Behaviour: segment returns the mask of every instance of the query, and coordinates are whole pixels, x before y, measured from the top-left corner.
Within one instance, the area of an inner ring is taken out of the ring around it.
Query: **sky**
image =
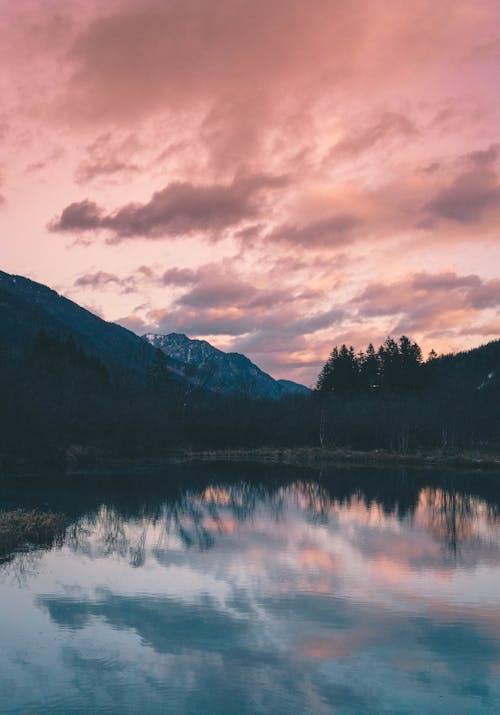
[[[345,342],[359,349],[406,332],[427,351],[447,352],[479,345],[500,336],[500,93],[500,4],[495,0],[169,0],[0,0],[0,269],[40,281],[103,317],[138,332],[181,332],[225,350],[241,351],[274,376],[312,384],[333,346]]]

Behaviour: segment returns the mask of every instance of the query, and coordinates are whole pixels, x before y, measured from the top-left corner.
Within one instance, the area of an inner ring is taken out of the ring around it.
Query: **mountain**
[[[72,338],[87,355],[98,359],[116,375],[121,375],[128,378],[133,375],[139,378],[144,378],[155,357],[155,350],[134,333],[116,324],[105,321],[77,304],[44,285],[20,276],[11,275],[0,271],[0,345],[4,344],[15,355],[21,357],[30,353],[36,336],[42,331],[62,339]]]
[[[13,355],[22,358],[31,353],[37,335],[42,331],[63,340],[71,337],[79,348],[88,356],[97,359],[110,370],[115,380],[145,380],[155,359],[156,348],[160,348],[166,357],[166,366],[176,382],[187,382],[212,392],[278,399],[286,395],[308,393],[308,388],[289,381],[277,381],[254,365],[248,358],[237,353],[225,353],[212,347],[208,342],[188,339],[185,335],[171,334],[166,336],[152,335],[141,337],[121,326],[104,320],[46,286],[21,276],[13,275],[0,271],[0,348],[5,345]]]
[[[431,361],[429,367],[434,376],[434,384],[451,385],[452,389],[467,390],[487,390],[498,389],[500,382],[500,340],[495,340],[483,345],[464,351],[442,355]]]
[[[276,382],[280,385],[282,389],[285,394],[294,394],[301,395],[307,394],[311,392],[311,390],[305,386],[299,383],[292,381],[284,379],[278,379]]]
[[[287,380],[276,380],[259,368],[245,356],[234,352],[226,353],[214,347],[206,341],[190,339],[185,334],[173,333],[161,335],[151,333],[144,335],[143,339],[156,348],[160,349],[169,357],[186,364],[192,369],[185,373],[191,380],[208,389],[224,394],[240,395],[248,397],[277,399],[294,394],[308,394],[309,388]]]

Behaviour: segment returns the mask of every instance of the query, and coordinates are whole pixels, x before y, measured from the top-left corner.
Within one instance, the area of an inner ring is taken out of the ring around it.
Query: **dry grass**
[[[50,547],[61,542],[65,532],[66,517],[59,513],[45,512],[37,510],[19,510],[0,512],[0,559],[6,558],[14,551],[26,548],[39,548]]]
[[[496,453],[490,454],[486,452],[468,452],[444,453],[440,451],[425,452],[421,451],[393,452],[383,450],[361,451],[346,449],[322,449],[318,447],[285,448],[281,449],[269,447],[246,450],[229,449],[225,450],[180,450],[171,454],[172,461],[182,462],[201,461],[218,461],[276,463],[320,468],[324,466],[345,465],[358,466],[369,465],[378,466],[395,465],[475,468],[500,470],[500,455]]]

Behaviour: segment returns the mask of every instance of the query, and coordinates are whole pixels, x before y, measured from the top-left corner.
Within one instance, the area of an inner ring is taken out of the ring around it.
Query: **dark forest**
[[[28,455],[59,459],[92,453],[124,457],[158,455],[175,448],[200,449],[319,446],[330,449],[410,451],[415,450],[494,450],[500,448],[500,390],[495,368],[500,358],[500,341],[467,352],[439,357],[433,352],[424,361],[419,346],[404,335],[397,341],[389,338],[377,350],[371,345],[361,354],[344,345],[334,348],[319,375],[316,387],[309,395],[292,396],[279,400],[257,400],[219,395],[180,379],[169,370],[163,353],[158,349],[144,378],[111,369],[95,357],[88,356],[72,337],[62,338],[40,331],[24,358],[15,355],[4,340],[0,350],[1,399],[1,452],[3,460]]]

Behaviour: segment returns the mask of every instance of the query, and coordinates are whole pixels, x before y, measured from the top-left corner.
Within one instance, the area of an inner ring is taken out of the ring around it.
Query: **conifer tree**
[[[380,386],[380,369],[379,358],[372,343],[370,343],[367,348],[366,352],[360,355],[360,386],[362,390],[369,390]]]

